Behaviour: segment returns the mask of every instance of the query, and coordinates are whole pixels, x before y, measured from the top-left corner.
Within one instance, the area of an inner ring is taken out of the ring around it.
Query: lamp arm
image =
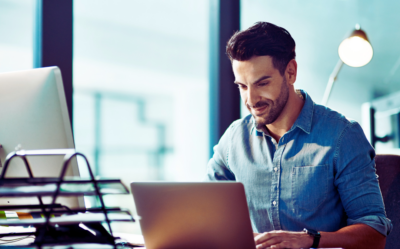
[[[340,58],[329,78],[328,83],[326,87],[322,101],[322,105],[324,105],[326,106],[330,96],[333,86],[333,85],[337,78],[337,76],[339,73],[343,65],[343,62]]]

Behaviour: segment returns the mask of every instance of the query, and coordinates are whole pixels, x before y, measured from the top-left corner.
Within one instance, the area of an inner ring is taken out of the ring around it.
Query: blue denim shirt
[[[268,134],[268,130],[260,131],[256,130],[253,119],[251,115],[232,123],[215,147],[213,156],[208,163],[207,176],[208,180],[228,180],[240,182],[244,184],[253,230],[257,232],[264,232],[274,230],[300,231],[304,228],[330,232],[352,224],[361,223],[367,224],[386,236],[392,228],[391,221],[386,218],[383,201],[375,170],[374,150],[366,138],[359,124],[328,108],[314,103],[308,94],[302,90],[305,102],[301,112],[291,129],[283,135],[278,142]]]

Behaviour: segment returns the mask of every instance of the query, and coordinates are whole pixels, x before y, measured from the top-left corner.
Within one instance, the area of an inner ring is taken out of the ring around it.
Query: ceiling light
[[[373,50],[371,44],[370,44],[365,32],[360,29],[355,29],[349,37],[342,41],[338,49],[339,56],[342,61],[346,64],[352,67],[360,67],[365,65],[369,63],[372,58],[373,54]]]

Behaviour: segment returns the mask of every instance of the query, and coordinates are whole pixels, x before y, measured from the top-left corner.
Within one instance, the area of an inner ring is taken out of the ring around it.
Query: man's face
[[[287,103],[289,95],[289,88],[285,77],[280,74],[278,69],[273,66],[272,57],[268,56],[253,56],[250,60],[242,61],[233,60],[232,63],[233,70],[235,77],[235,83],[239,86],[241,97],[247,108],[253,116],[256,122],[257,128],[273,123],[279,116]]]

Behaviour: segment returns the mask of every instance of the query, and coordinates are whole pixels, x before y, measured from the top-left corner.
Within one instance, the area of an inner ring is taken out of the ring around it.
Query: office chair
[[[400,242],[400,156],[396,155],[376,155],[375,159],[376,165],[376,171],[379,177],[378,179],[382,194],[385,206],[387,217],[391,220],[393,225],[393,229],[387,238],[386,243],[385,249],[392,249],[399,248]]]

